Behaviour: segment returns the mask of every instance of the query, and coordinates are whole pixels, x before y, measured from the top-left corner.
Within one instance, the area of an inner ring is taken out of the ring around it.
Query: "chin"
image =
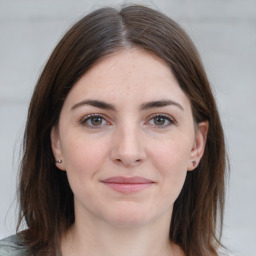
[[[108,222],[112,223],[115,226],[127,228],[130,227],[137,227],[145,225],[151,221],[154,217],[153,215],[149,215],[149,210],[148,212],[145,208],[136,206],[134,207],[128,206],[126,203],[126,206],[119,207],[113,208],[111,212],[109,214]]]

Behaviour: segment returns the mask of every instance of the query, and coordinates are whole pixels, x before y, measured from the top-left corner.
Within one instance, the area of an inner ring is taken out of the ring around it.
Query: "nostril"
[[[117,158],[116,160],[115,158],[115,162],[119,164],[123,164],[127,166],[132,166],[136,164],[140,164],[142,160],[141,159],[131,160]]]

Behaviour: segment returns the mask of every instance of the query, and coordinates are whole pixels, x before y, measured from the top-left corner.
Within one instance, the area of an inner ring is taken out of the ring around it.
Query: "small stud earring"
[[[62,163],[62,160],[57,160],[54,162],[58,164]]]
[[[196,161],[192,161],[193,167],[197,166],[196,165]]]

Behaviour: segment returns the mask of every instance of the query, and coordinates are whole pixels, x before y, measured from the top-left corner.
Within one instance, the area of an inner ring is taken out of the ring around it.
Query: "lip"
[[[135,176],[137,177],[129,177],[115,176],[117,177],[112,177],[105,179],[101,181],[103,184],[107,186],[111,189],[118,192],[126,194],[137,192],[141,191],[155,184],[155,182],[151,180],[141,177]]]

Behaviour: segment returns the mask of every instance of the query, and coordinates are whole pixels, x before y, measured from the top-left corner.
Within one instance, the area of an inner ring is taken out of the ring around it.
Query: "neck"
[[[115,226],[97,219],[90,219],[90,221],[76,216],[76,221],[66,234],[62,239],[62,246],[63,256],[81,255],[100,256],[104,255],[119,256],[131,256],[129,255],[138,256],[173,256],[172,246],[169,237],[169,225],[165,225],[170,222],[170,216],[165,216],[166,221],[160,220],[158,219],[143,225],[125,227]]]

